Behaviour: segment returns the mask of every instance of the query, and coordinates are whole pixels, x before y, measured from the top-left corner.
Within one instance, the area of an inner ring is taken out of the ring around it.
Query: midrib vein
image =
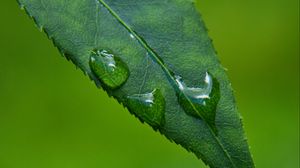
[[[152,57],[162,68],[167,75],[174,83],[178,88],[178,85],[176,81],[170,71],[164,64],[161,60],[157,53],[139,36],[136,32],[129,27],[115,11],[103,0],[98,0],[109,12],[113,17],[117,19],[117,20],[129,33],[133,35],[138,42],[148,51]],[[188,97],[182,91],[182,93],[188,101],[193,108],[200,116],[206,123],[211,133],[219,145],[222,149],[226,156],[229,160],[233,167],[236,168],[236,167],[227,151],[221,143],[217,136],[215,134],[211,127],[207,123],[204,118],[201,114],[196,108]]]

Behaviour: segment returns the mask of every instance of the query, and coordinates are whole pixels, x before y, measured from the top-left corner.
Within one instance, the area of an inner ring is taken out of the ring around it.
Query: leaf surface
[[[39,28],[44,31],[63,55],[69,59],[93,80],[99,88],[103,88],[112,96],[125,106],[133,114],[141,120],[160,132],[170,140],[182,146],[193,153],[211,167],[220,168],[250,168],[254,167],[235,102],[230,84],[223,68],[219,62],[203,22],[196,9],[193,1],[188,0],[73,0],[19,0],[20,6],[32,17]]]

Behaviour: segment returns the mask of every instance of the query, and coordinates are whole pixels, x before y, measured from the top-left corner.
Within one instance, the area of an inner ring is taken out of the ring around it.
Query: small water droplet
[[[176,81],[180,91],[179,96],[178,95],[179,102],[184,109],[186,113],[195,117],[205,120],[212,128],[212,129],[216,131],[215,122],[215,116],[218,100],[219,102],[220,96],[219,85],[218,81],[214,78],[207,72],[206,71],[204,79],[203,86],[204,87],[190,87],[186,86],[186,85],[180,76],[175,76]],[[190,104],[191,102],[194,106],[193,108]]]
[[[115,89],[119,87],[123,84],[125,83],[129,76],[129,72],[128,68],[124,62],[122,60],[106,50],[93,50],[91,54],[89,63],[91,68],[93,72],[103,84],[107,87],[111,89]]]
[[[135,39],[135,37],[131,32],[130,34],[130,38]]]
[[[126,104],[130,112],[134,114],[142,121],[147,123],[153,127],[154,129],[158,129],[159,128],[164,124],[165,120],[164,114],[165,112],[165,100],[162,94],[159,89],[156,89],[152,91],[152,92],[144,94],[137,94],[129,96],[127,96],[127,100]]]

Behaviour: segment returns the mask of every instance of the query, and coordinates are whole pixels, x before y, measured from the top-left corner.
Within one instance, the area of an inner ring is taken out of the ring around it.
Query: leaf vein
[[[107,9],[112,16],[131,34],[135,37],[140,44],[146,49],[149,54],[148,55],[161,66],[162,70],[165,72],[167,77],[177,86],[176,91],[179,88],[174,77],[173,76],[171,71],[167,68],[158,54],[147,44],[145,40],[141,37],[128,25],[126,23],[104,0],[98,0],[103,6],[103,7]],[[236,166],[232,160],[232,158],[229,154],[228,152],[222,144],[217,136],[214,132],[213,130],[207,123],[204,119],[204,117],[201,117],[205,122],[213,137],[216,141],[217,143],[223,151],[225,155],[234,168],[236,168]],[[186,98],[190,104],[193,109],[201,116],[203,116],[201,114],[193,104],[189,98],[183,93],[182,93]]]

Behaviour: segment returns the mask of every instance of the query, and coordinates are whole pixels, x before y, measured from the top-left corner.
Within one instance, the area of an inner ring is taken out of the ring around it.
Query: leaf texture
[[[74,0],[19,0],[20,5],[35,22],[38,27],[44,31],[63,55],[70,60],[92,79],[99,88],[103,88],[112,96],[129,109],[129,111],[142,121],[147,123],[171,140],[192,152],[212,168],[250,168],[254,167],[235,102],[231,86],[223,68],[219,62],[206,29],[193,1],[189,0]]]

